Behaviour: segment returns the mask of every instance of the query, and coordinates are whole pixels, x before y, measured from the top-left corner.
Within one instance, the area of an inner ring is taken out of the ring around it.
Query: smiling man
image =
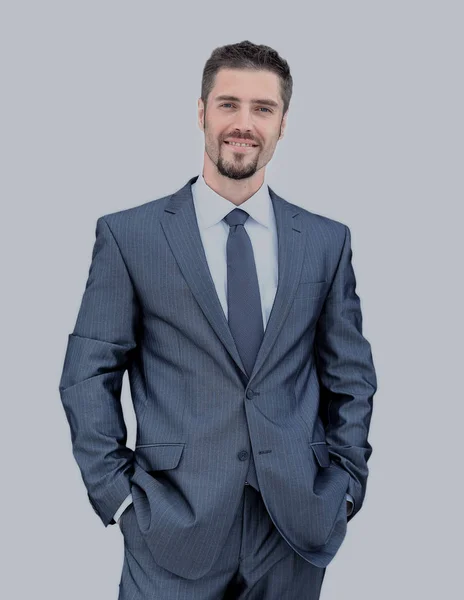
[[[377,385],[370,345],[362,333],[362,316],[353,268],[350,229],[344,224],[301,208],[276,194],[265,181],[265,169],[284,133],[293,86],[288,63],[269,47],[247,41],[215,49],[204,67],[201,96],[198,102],[198,124],[205,137],[203,170],[171,195],[98,218],[92,261],[76,324],[69,338],[59,389],[71,430],[74,456],[79,464],[92,506],[105,526],[118,522],[124,538],[125,557],[118,600],[168,599],[318,600],[326,568],[345,538],[347,525],[364,503],[371,446],[368,441],[373,398]],[[128,370],[137,425],[136,446],[130,450],[120,400],[123,373]]]

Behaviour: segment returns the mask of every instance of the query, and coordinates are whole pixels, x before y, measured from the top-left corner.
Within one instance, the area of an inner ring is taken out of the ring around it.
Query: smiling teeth
[[[253,147],[253,145],[251,144],[241,144],[233,142],[228,142],[229,144],[237,146],[246,147]]]

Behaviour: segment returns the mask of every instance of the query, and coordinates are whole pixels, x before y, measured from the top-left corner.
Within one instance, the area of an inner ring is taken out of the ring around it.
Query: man
[[[205,136],[204,170],[172,195],[98,218],[89,276],[74,330],[70,335],[59,389],[71,430],[74,453],[93,506],[105,526],[119,521],[124,538],[125,555],[119,599],[318,599],[326,568],[344,539],[348,522],[362,508],[372,447],[367,440],[376,381],[370,345],[363,336],[360,300],[356,295],[349,227],[281,199],[265,182],[265,170],[285,129],[293,82],[288,65],[273,49],[244,42],[215,49],[205,66],[197,120]],[[127,368],[138,427],[135,451],[128,448],[120,398],[123,375]]]

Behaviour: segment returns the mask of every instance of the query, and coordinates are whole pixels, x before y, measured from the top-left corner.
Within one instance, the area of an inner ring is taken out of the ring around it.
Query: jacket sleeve
[[[123,501],[130,493],[130,477],[133,466],[133,452],[126,445],[127,433],[120,400],[124,373],[137,345],[136,336],[139,310],[137,300],[129,274],[116,241],[105,217],[99,217],[96,226],[96,236],[88,278],[73,332],[69,335],[59,387],[60,396],[70,428],[73,454],[78,464],[92,506],[106,526],[115,523],[113,516]]]
[[[368,435],[373,405],[373,397],[377,389],[377,383],[370,343],[363,337],[360,299],[356,293],[356,281],[352,263],[351,235],[349,227],[345,226],[345,238],[336,271],[316,328],[315,350],[318,375],[321,386],[321,412],[326,422],[326,439],[332,459],[351,474],[348,492],[354,499],[354,507],[349,516],[349,520],[360,510],[365,496],[368,473],[367,463],[373,449],[368,440]]]

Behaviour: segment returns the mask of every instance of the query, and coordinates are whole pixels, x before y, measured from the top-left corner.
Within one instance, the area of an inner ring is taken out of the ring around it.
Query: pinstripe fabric
[[[121,576],[118,600],[145,600],[149,599],[180,600],[319,600],[325,569],[314,566],[291,549],[273,525],[259,493],[250,486],[244,488],[241,501],[225,543],[212,568],[200,578],[193,580],[175,576],[157,564],[140,534],[136,514],[132,506],[121,517],[121,527],[125,543],[124,561]]]
[[[89,275],[74,330],[69,336],[59,391],[72,433],[73,451],[93,506],[105,526],[113,522],[112,515],[131,491],[134,505],[126,511],[135,517],[139,535],[158,566],[186,579],[197,580],[208,572],[220,555],[241,505],[247,469],[252,451],[264,505],[276,529],[299,557],[317,567],[327,567],[342,543],[348,522],[362,508],[368,473],[367,465],[372,449],[367,439],[377,382],[369,343],[362,335],[361,309],[352,265],[350,230],[345,225],[286,202],[269,188],[277,224],[279,255],[279,287],[253,370],[248,379],[211,279],[196,222],[190,187],[196,176],[173,195],[99,218]],[[126,447],[126,430],[120,404],[122,377],[127,368],[138,426],[135,452]],[[354,497],[355,509],[347,518],[345,492]]]

